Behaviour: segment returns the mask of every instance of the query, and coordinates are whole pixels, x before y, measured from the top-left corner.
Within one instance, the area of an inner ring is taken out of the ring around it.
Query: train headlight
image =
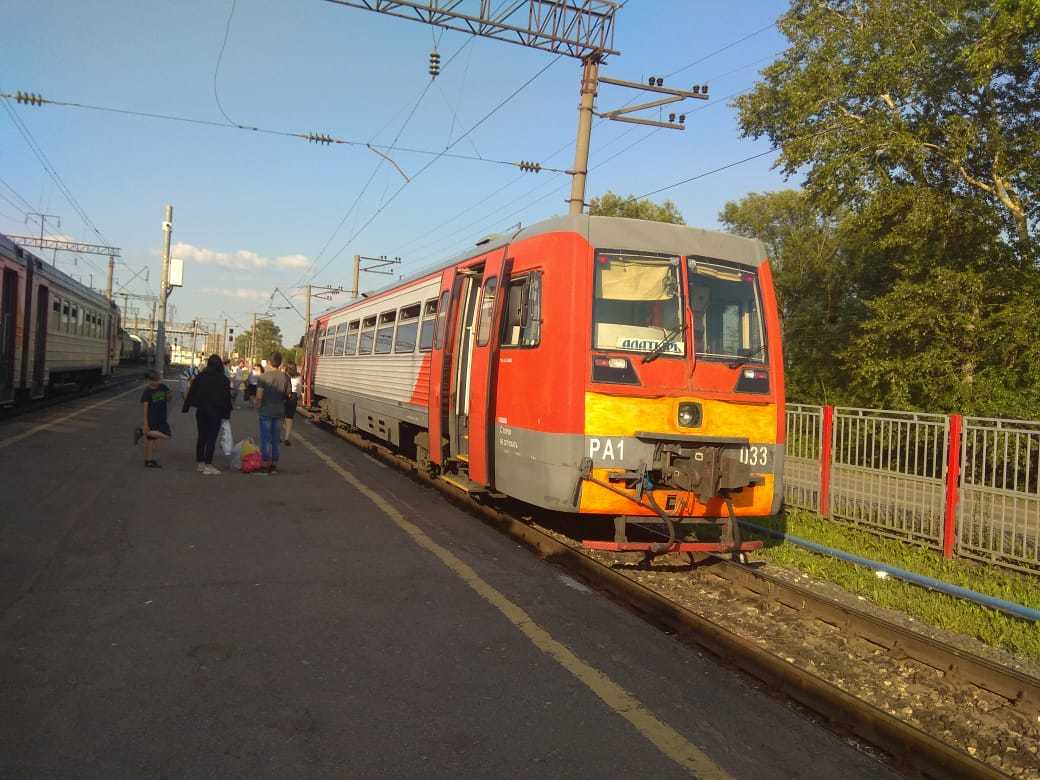
[[[694,403],[681,403],[678,409],[678,413],[677,417],[679,426],[684,427],[698,427],[701,425],[702,415],[700,404]]]

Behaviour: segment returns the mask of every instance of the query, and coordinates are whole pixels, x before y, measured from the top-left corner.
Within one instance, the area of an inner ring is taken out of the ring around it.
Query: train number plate
[[[740,462],[751,466],[768,466],[768,450],[767,446],[753,445],[741,448],[739,456]]]

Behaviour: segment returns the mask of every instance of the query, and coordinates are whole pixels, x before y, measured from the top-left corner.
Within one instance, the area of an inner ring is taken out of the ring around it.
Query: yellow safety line
[[[22,440],[42,431],[51,429],[84,413],[135,392],[140,392],[142,388],[134,386],[134,388],[89,405],[63,416],[41,424],[19,434],[0,440],[0,449]]]
[[[666,755],[695,776],[707,780],[723,780],[731,777],[704,753],[675,730],[659,719],[637,699],[601,671],[582,660],[537,623],[519,606],[484,580],[467,564],[446,548],[436,542],[416,525],[408,520],[384,497],[369,487],[297,432],[295,436],[330,468],[374,504],[418,545],[433,554],[479,595],[496,608],[537,647],[555,660]]]

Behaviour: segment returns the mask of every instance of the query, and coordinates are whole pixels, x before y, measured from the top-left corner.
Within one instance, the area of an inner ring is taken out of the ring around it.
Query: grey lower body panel
[[[365,394],[346,391],[316,384],[314,393],[324,399],[322,403],[328,414],[333,420],[365,432],[398,446],[402,444],[400,440],[400,427],[402,423],[424,429],[428,429],[428,414],[426,409],[409,404],[378,398]]]

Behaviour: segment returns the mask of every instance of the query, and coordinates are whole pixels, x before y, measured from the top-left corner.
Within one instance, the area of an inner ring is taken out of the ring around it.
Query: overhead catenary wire
[[[9,96],[0,93],[0,98],[6,111],[17,129],[45,171],[58,188],[61,193],[87,227],[104,242],[108,241],[87,214],[37,141],[28,127],[21,119],[17,112],[10,103]]]
[[[467,137],[531,84],[562,58],[562,53],[551,60],[505,98],[462,134],[448,145],[443,153],[428,162],[413,175],[411,181],[413,181],[431,167],[453,147]],[[322,272],[389,206],[411,182],[405,182],[396,190],[392,196],[373,213],[370,217],[332,257],[311,278],[316,277]]]
[[[237,0],[231,0],[231,5],[227,19],[223,39],[214,69],[213,78],[213,95],[219,111],[230,124],[237,124],[228,115],[223,107],[219,94],[218,85],[218,76],[223,57],[227,44],[231,28],[232,20],[234,16],[237,4]]]

